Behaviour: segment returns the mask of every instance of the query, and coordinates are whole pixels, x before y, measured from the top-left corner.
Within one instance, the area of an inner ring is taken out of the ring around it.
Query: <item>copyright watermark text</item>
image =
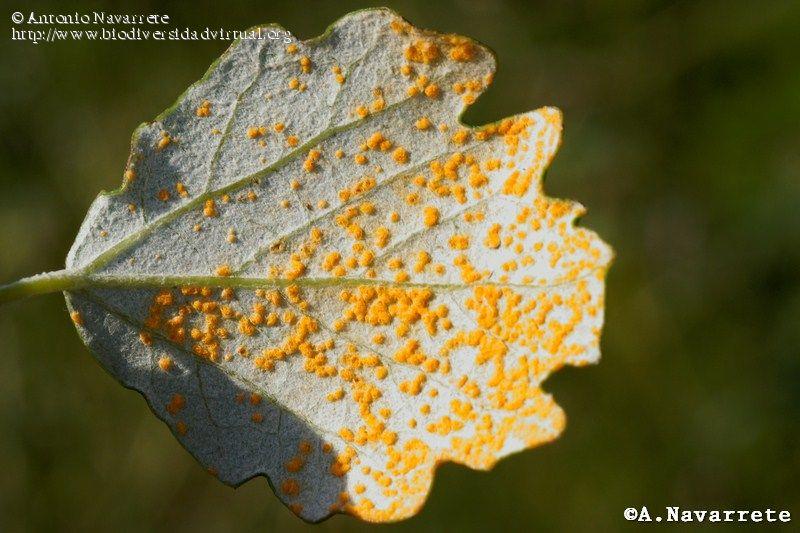
[[[102,11],[59,13],[44,13],[15,11],[9,15],[12,23],[10,40],[28,42],[33,44],[46,43],[88,41],[157,41],[265,40],[287,43],[291,43],[294,39],[290,32],[276,27],[260,27],[242,31],[208,27],[200,28],[178,27],[172,26],[171,16],[164,14],[121,14]]]
[[[791,521],[791,513],[787,510],[776,510],[768,508],[763,510],[695,509],[686,509],[676,506],[667,506],[660,515],[656,510],[651,512],[646,505],[641,507],[627,507],[622,514],[626,521],[649,522],[692,522],[696,523],[741,522],[749,523],[770,522],[786,523]]]

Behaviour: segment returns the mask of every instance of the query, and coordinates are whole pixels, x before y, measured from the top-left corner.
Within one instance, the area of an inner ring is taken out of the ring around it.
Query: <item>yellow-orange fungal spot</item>
[[[423,220],[424,224],[428,227],[432,227],[438,224],[440,217],[439,209],[434,206],[426,206],[423,210]]]
[[[273,125],[273,129],[276,133],[280,133],[284,131],[286,125],[282,122],[278,122]]]
[[[465,129],[461,129],[452,135],[451,140],[457,144],[462,145],[468,141],[469,135],[469,131]]]
[[[186,406],[186,400],[184,396],[178,393],[174,393],[169,403],[165,407],[168,413],[174,416],[181,410]]]
[[[255,139],[261,137],[266,133],[266,129],[262,126],[249,126],[246,131],[246,136],[251,139]]]
[[[124,172],[123,177],[125,182],[128,183],[133,181],[136,177],[136,172],[134,169],[130,168]]]
[[[426,251],[422,250],[417,253],[416,262],[413,269],[415,273],[421,273],[425,268],[431,261],[431,255]]]
[[[382,133],[378,132],[374,132],[365,142],[365,144],[368,149],[375,150],[380,149],[381,143],[386,140]]]
[[[232,271],[228,264],[224,264],[219,266],[215,269],[215,275],[219,276],[224,277],[230,276],[232,273]]]
[[[296,135],[291,135],[286,138],[286,144],[290,147],[296,147],[299,143],[299,139]]]
[[[354,156],[354,160],[357,164],[362,165],[366,164],[368,161],[366,157],[362,154],[357,154]]]
[[[263,414],[259,412],[255,412],[250,417],[252,422],[258,424],[262,423],[264,418],[263,419]]]
[[[296,258],[290,258],[289,266],[284,270],[284,275],[287,279],[291,280],[296,279],[304,274],[306,270],[306,265]]]
[[[375,213],[376,209],[374,203],[370,202],[362,202],[359,206],[359,211],[364,215],[371,215]]]
[[[360,240],[364,238],[364,228],[357,223],[353,222],[347,226],[347,232],[355,239]]]
[[[375,237],[374,242],[377,247],[382,248],[387,245],[391,235],[391,233],[389,229],[383,226],[379,226],[375,231]]]
[[[81,313],[78,311],[73,311],[70,313],[70,317],[74,324],[81,326],[83,325],[83,319]]]
[[[493,224],[490,228],[484,241],[484,244],[488,247],[494,249],[498,248],[500,245],[500,238],[501,224]]]
[[[305,461],[302,457],[296,456],[291,459],[285,464],[285,469],[289,472],[294,473],[298,472],[303,469],[305,465]]]
[[[139,339],[142,344],[146,346],[148,346],[152,345],[152,337],[149,332],[143,331],[139,333]]]
[[[195,113],[197,117],[206,117],[210,116],[211,112],[211,102],[205,99],[196,109]]]
[[[409,158],[408,152],[405,148],[399,147],[394,150],[392,154],[393,159],[400,164],[404,164],[408,162]]]
[[[309,151],[309,152],[304,162],[303,167],[306,172],[311,172],[315,169],[317,161],[321,158],[321,153],[318,149],[313,149]]]
[[[457,44],[450,49],[449,56],[452,60],[460,62],[468,62],[473,60],[477,52],[477,48],[470,42],[465,40]]]
[[[434,84],[429,84],[424,90],[424,94],[429,98],[435,98],[439,96],[440,92],[438,85]]]
[[[291,44],[287,45],[285,49],[287,53],[292,54],[296,53],[298,50],[298,46],[294,43],[289,43]]]
[[[413,30],[412,26],[408,23],[402,20],[395,19],[391,21],[390,26],[391,30],[395,33],[399,35],[405,35]]]
[[[465,234],[457,234],[450,237],[449,241],[449,245],[452,249],[457,250],[464,250],[468,248],[470,243],[469,236]]]
[[[370,107],[370,111],[374,113],[380,111],[384,109],[386,105],[385,99],[381,96],[378,96],[371,102]]]
[[[335,65],[331,69],[337,82],[337,83],[342,84],[345,82],[345,77],[342,73],[340,67]]]
[[[440,51],[436,43],[430,40],[420,39],[409,45],[405,50],[404,55],[406,60],[417,63],[430,64],[436,61],[440,55]]]
[[[341,253],[334,251],[327,253],[324,259],[322,265],[323,270],[330,272],[334,267],[338,265],[341,258]]]
[[[300,81],[295,77],[294,77],[290,79],[288,83],[288,87],[295,90],[299,89],[300,85]]]
[[[391,270],[397,270],[403,267],[403,261],[400,257],[395,257],[390,259],[387,263],[388,268]]]
[[[170,198],[170,194],[168,190],[164,189],[160,189],[157,194],[157,197],[160,201],[165,202],[169,200]]]
[[[345,394],[344,389],[340,388],[328,394],[326,398],[330,402],[335,402],[340,400],[345,397],[344,396]]]
[[[365,250],[365,251],[361,253],[358,259],[358,264],[363,267],[367,267],[372,265],[375,255],[373,251],[369,250]]]
[[[174,364],[173,359],[168,356],[164,356],[159,359],[158,364],[160,369],[164,372],[169,372],[173,368]]]
[[[413,192],[408,194],[407,194],[405,198],[405,202],[410,205],[415,205],[420,202],[420,197],[419,193]]]
[[[171,144],[173,140],[167,132],[162,132],[160,137],[156,144],[156,150],[162,150]]]
[[[218,214],[215,203],[213,199],[207,199],[204,203],[203,214],[205,217],[210,218],[216,217]]]
[[[186,434],[188,429],[186,424],[182,421],[177,421],[176,426],[176,430],[180,435],[184,435]]]
[[[256,329],[255,325],[249,318],[245,317],[241,317],[238,321],[238,331],[243,334],[247,336],[252,336],[256,333]]]
[[[431,121],[426,117],[420,117],[415,123],[415,127],[419,130],[424,131],[424,130],[428,130],[432,125]]]

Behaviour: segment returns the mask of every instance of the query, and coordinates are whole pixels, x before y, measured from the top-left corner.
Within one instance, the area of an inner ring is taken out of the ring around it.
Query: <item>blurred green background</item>
[[[496,50],[500,65],[495,84],[465,117],[469,123],[481,123],[548,104],[564,109],[565,143],[547,176],[549,194],[579,200],[590,209],[583,222],[615,247],[618,256],[608,279],[607,321],[600,366],[562,370],[546,384],[571,417],[566,432],[556,443],[508,458],[487,475],[451,465],[441,468],[427,506],[416,518],[382,529],[419,531],[509,529],[604,531],[626,528],[621,512],[627,506],[790,509],[800,521],[800,1],[611,2],[442,2],[422,1],[385,2],[418,26],[470,35]],[[49,295],[0,308],[0,531],[260,531],[310,529],[279,504],[262,478],[234,490],[219,483],[194,462],[136,393],[120,387],[98,367],[73,330],[61,295]],[[118,186],[134,127],[165,109],[228,46],[225,42],[32,44],[10,41],[10,12],[18,10],[46,13],[78,10],[169,14],[174,26],[242,28],[276,20],[302,39],[316,35],[339,16],[369,2],[228,1],[177,5],[44,2],[5,4],[0,75],[0,282],[60,267],[89,204],[99,190]],[[319,531],[351,531],[367,527],[340,515],[315,528]]]

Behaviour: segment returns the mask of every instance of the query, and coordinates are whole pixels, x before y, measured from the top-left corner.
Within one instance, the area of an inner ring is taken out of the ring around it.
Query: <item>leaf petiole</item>
[[[65,269],[36,275],[22,279],[12,283],[0,286],[0,304],[32,296],[77,289],[86,285],[88,280],[80,270],[69,270]]]

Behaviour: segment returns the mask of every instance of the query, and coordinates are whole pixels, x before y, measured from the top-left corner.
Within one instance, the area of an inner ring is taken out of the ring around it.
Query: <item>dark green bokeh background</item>
[[[630,505],[790,509],[800,521],[800,3],[795,1],[619,2],[440,2],[426,1],[385,2],[419,26],[471,35],[496,50],[500,65],[495,84],[465,117],[476,124],[548,104],[564,109],[565,141],[547,177],[549,194],[579,200],[590,209],[584,221],[615,247],[618,256],[609,276],[602,363],[595,367],[563,370],[546,384],[571,418],[560,441],[505,460],[487,475],[451,465],[441,468],[427,506],[416,518],[383,529],[478,530],[489,528],[608,531],[623,528],[622,510]],[[309,528],[280,505],[262,478],[234,490],[217,482],[192,460],[137,394],[119,386],[98,367],[73,330],[61,295],[49,295],[0,308],[0,530],[143,531],[265,531]],[[103,5],[17,2],[1,10],[6,30],[0,45],[0,282],[60,267],[89,204],[99,190],[118,186],[133,128],[166,108],[228,45],[222,42],[30,44],[10,41],[10,12],[90,11]],[[301,38],[315,36],[340,15],[369,2],[229,1],[172,5],[143,2],[107,11],[170,14],[174,26],[242,28],[276,20]],[[359,530],[366,526],[349,517],[336,517],[317,530]]]

